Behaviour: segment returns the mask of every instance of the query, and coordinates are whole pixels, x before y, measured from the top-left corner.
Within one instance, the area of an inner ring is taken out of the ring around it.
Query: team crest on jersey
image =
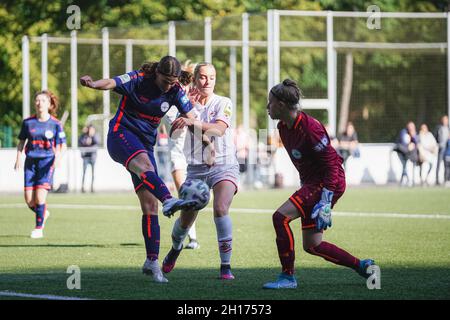
[[[170,107],[169,103],[165,101],[165,103],[164,101],[161,105],[161,111],[165,113],[166,112],[168,111]]]
[[[229,119],[232,115],[232,108],[230,104],[227,104],[224,110],[224,113]]]
[[[302,156],[301,152],[299,150],[295,149],[293,149],[292,152],[292,156],[296,159],[300,159]]]
[[[45,137],[48,139],[52,139],[54,136],[53,132],[49,130],[46,130],[45,133]]]

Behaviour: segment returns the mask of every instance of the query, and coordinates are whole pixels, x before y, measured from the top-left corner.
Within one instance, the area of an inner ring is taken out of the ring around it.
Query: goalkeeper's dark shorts
[[[311,219],[311,215],[314,207],[321,199],[323,184],[306,184],[304,185],[292,195],[289,199],[299,211],[301,217],[302,229],[311,229],[316,227],[316,223],[314,219]],[[339,184],[334,191],[332,202],[332,208],[343,194],[345,190],[345,180],[344,182]]]

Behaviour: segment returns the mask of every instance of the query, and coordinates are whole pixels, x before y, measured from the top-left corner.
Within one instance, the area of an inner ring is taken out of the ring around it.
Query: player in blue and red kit
[[[298,170],[302,186],[273,214],[273,223],[276,234],[276,241],[279,257],[282,267],[282,272],[276,281],[264,284],[265,289],[275,289],[296,288],[297,284],[294,274],[294,262],[295,258],[294,239],[289,223],[295,219],[301,218],[302,225],[303,247],[306,252],[323,258],[328,261],[354,269],[363,277],[368,278],[367,268],[375,263],[372,259],[361,260],[333,244],[322,240],[324,230],[331,226],[331,209],[343,194],[346,186],[345,175],[342,165],[343,160],[330,144],[330,140],[325,128],[319,121],[300,110],[299,104],[302,92],[294,81],[287,79],[271,89],[267,108],[270,118],[280,120],[278,127],[280,137],[292,162]]]
[[[21,166],[21,157],[24,147],[26,156],[24,168],[24,192],[25,200],[29,208],[35,212],[36,222],[35,228],[31,234],[31,238],[42,238],[46,220],[50,214],[47,209],[46,200],[48,193],[52,186],[54,167],[58,164],[61,152],[65,147],[66,141],[64,132],[60,121],[56,118],[56,114],[58,107],[58,100],[56,96],[49,91],[40,91],[35,96],[35,102],[36,114],[24,120],[20,132],[16,158],[15,169],[19,170]]]
[[[164,182],[158,176],[154,153],[154,147],[157,135],[157,129],[162,119],[171,106],[175,105],[182,116],[190,118],[194,118],[191,111],[192,105],[179,83],[179,79],[182,73],[181,65],[177,59],[170,56],[166,56],[156,63],[145,63],[140,70],[133,71],[117,77],[95,81],[89,76],[85,76],[80,79],[81,85],[98,90],[113,90],[121,95],[118,111],[110,122],[107,145],[109,154],[113,160],[122,164],[130,172],[135,189],[140,202],[143,214],[142,221],[142,231],[145,242],[147,257],[143,267],[143,273],[151,275],[156,282],[167,282],[160,269],[158,261],[160,242],[160,229],[158,219],[158,200],[163,203],[163,214],[170,217],[175,211],[183,209],[190,210],[197,202],[183,200],[172,197]]]

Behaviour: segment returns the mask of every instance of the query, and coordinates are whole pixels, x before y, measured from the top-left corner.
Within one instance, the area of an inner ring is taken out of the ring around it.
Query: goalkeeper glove
[[[331,205],[333,196],[333,192],[323,187],[322,191],[321,200],[314,206],[311,217],[311,218],[316,220],[316,226],[317,230],[326,230],[327,228],[332,226],[331,211]]]

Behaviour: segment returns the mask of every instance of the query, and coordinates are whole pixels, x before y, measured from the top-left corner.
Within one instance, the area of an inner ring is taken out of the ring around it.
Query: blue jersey
[[[18,138],[23,141],[27,140],[27,143],[25,147],[25,153],[27,157],[34,158],[43,158],[52,157],[56,154],[54,151],[57,145],[66,144],[66,138],[63,130],[62,125],[59,120],[52,116],[46,121],[40,122],[35,115],[23,121],[21,130]]]
[[[168,92],[163,93],[155,83],[155,77],[145,78],[143,73],[139,71],[133,71],[126,74],[119,76],[113,78],[117,84],[114,91],[122,95],[119,106],[115,116],[110,122],[109,132],[116,132],[120,130],[122,126],[136,135],[146,147],[151,148],[155,145],[157,134],[157,129],[162,119],[172,105],[176,106],[181,114],[186,114],[193,108],[182,87],[178,84],[174,85]]]

